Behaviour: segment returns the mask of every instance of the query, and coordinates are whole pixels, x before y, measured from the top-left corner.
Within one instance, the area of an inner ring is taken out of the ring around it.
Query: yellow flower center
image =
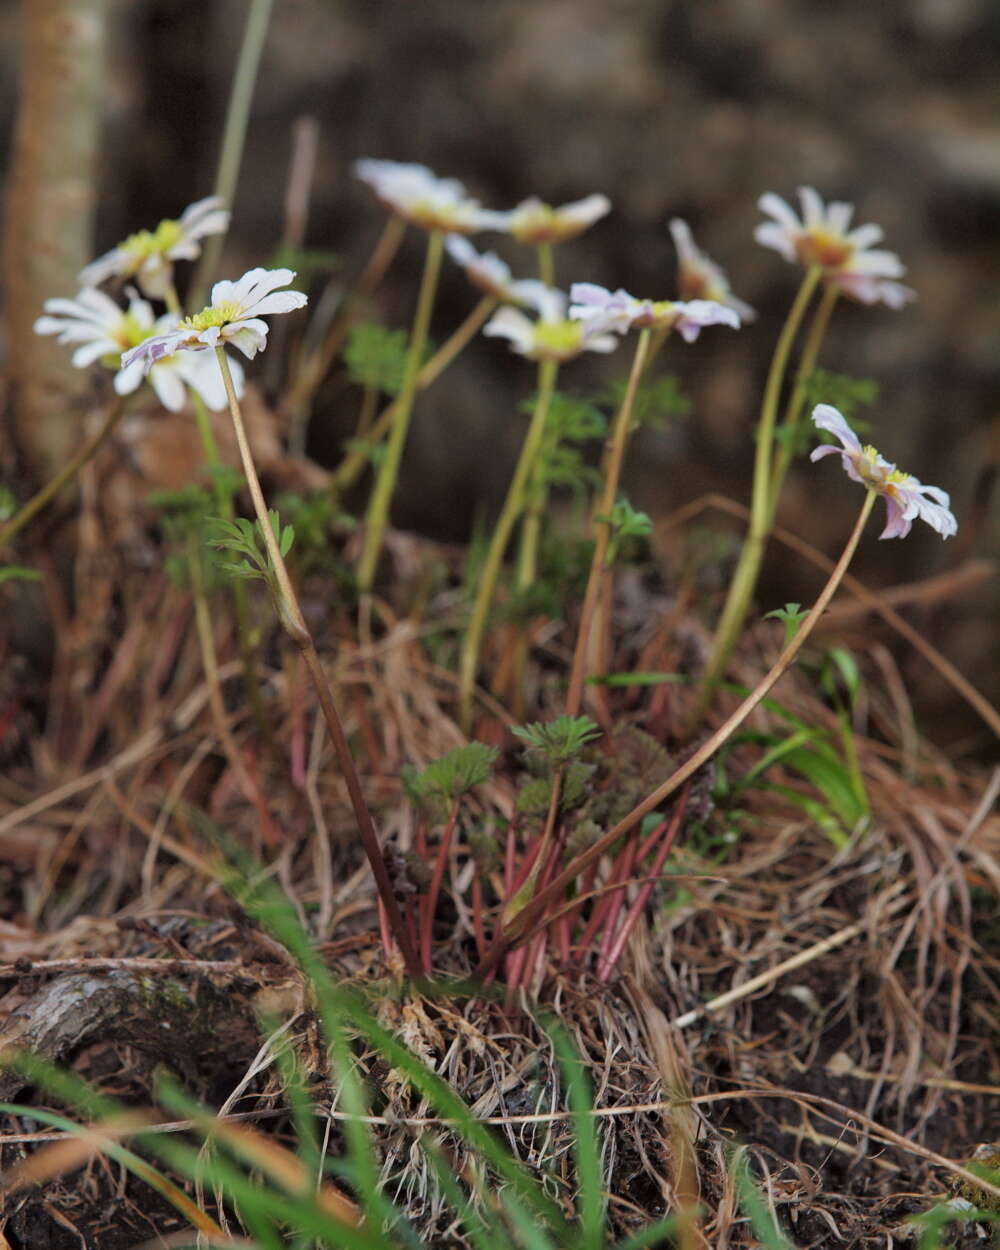
[[[808,265],[818,265],[826,269],[839,269],[854,255],[855,247],[842,236],[817,227],[801,234],[796,241],[796,250],[802,263]]]
[[[143,230],[130,235],[121,246],[123,250],[132,255],[138,263],[152,256],[165,256],[182,238],[183,231],[179,221],[171,219],[163,219],[154,231]]]
[[[543,322],[536,324],[534,336],[534,353],[540,356],[553,359],[563,359],[576,354],[582,349],[584,327],[582,322],[565,320],[557,322]]]
[[[226,301],[219,305],[207,307],[200,312],[181,321],[178,329],[201,331],[214,327],[220,327],[234,320],[238,319],[242,311],[239,305],[233,301]]]

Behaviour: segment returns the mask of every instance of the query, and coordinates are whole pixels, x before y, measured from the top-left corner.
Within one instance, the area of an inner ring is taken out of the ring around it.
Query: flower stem
[[[4,549],[17,534],[72,480],[82,467],[88,463],[111,434],[126,410],[128,396],[116,396],[103,423],[93,436],[70,461],[17,512],[9,521],[0,528],[0,552]]]
[[[417,377],[417,389],[422,390],[430,386],[479,331],[496,307],[497,301],[491,296],[485,296],[469,315],[421,369]],[[377,445],[392,426],[399,403],[398,398],[385,408],[366,433],[364,446],[351,451],[333,473],[332,484],[335,491],[347,490],[361,473],[368,462],[368,452]]]
[[[602,494],[594,515],[595,543],[574,652],[566,705],[566,716],[578,716],[581,704],[587,649],[612,532],[611,515],[613,510],[632,421],[632,415],[639,382],[645,369],[651,336],[649,328],[640,332],[625,393],[616,418],[609,447]]]
[[[756,583],[770,526],[771,496],[771,468],[777,407],[791,347],[822,272],[818,266],[811,266],[806,273],[778,340],[767,377],[758,427],[753,481],[750,524],[716,631],[707,665],[700,679],[689,722],[689,730],[693,730],[703,715],[710,700],[714,684],[722,675],[743,626]]]
[[[874,491],[869,490],[844,550],[829,579],[795,635],[785,647],[775,664],[742,703],[697,751],[663,783],[610,830],[579,855],[524,908],[498,936],[476,970],[476,975],[482,977],[494,968],[509,948],[532,929],[548,908],[562,896],[566,889],[582,872],[599,859],[622,837],[633,830],[648,812],[653,811],[700,769],[731,736],[766,697],[793,662],[822,616],[845,574],[856,549],[876,496]]]
[[[369,594],[373,584],[384,530],[388,521],[391,498],[395,487],[412,409],[437,286],[443,247],[443,234],[436,229],[429,234],[423,274],[410,340],[401,391],[397,402],[384,458],[380,466],[366,516],[364,542],[358,570],[358,582],[362,594]]]
[[[482,568],[479,573],[478,589],[461,651],[459,686],[459,723],[467,734],[471,726],[472,703],[478,659],[488,612],[504,554],[514,525],[523,510],[525,489],[542,446],[549,407],[558,369],[557,361],[549,360],[541,362],[535,408],[516,468]]]
[[[537,245],[537,251],[540,279],[546,286],[553,287],[555,283],[554,252],[552,241],[540,241]]]
[[[251,0],[228,103],[214,191],[229,209],[233,205],[245,143],[255,84],[272,11],[273,0]],[[225,237],[225,232],[212,235],[206,241],[191,284],[189,306],[195,311],[205,304],[210,280],[217,267]]]
[[[780,428],[777,450],[771,476],[769,518],[772,527],[785,477],[794,454],[794,438],[805,401],[807,384],[814,371],[816,363],[840,289],[836,283],[830,282],[825,285],[804,342],[791,393]]]
[[[282,625],[300,651],[313,683],[349,794],[361,838],[389,924],[411,977],[420,978],[421,970],[416,951],[404,923],[392,886],[372,819],[330,687],[294,591],[272,527],[256,470],[227,360],[223,348],[215,348],[216,355],[226,391],[236,439],[255,512],[275,578],[276,605]]]

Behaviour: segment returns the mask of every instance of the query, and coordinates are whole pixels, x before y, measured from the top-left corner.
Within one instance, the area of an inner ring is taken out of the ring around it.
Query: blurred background
[[[901,312],[840,302],[821,358],[822,367],[878,381],[879,399],[864,412],[877,447],[907,470],[950,491],[961,533],[947,545],[923,526],[904,543],[864,542],[854,571],[875,587],[948,573],[1000,550],[995,478],[1000,454],[1000,370],[997,262],[1000,258],[1000,4],[984,0],[545,0],[276,0],[254,98],[247,148],[219,277],[269,262],[281,235],[293,129],[303,116],[316,120],[319,138],[305,244],[336,253],[345,284],[361,272],[385,218],[350,168],[360,155],[420,162],[463,181],[486,206],[506,209],[533,193],[555,204],[600,191],[612,198],[614,213],[556,254],[559,284],[585,279],[662,299],[674,295],[675,257],[665,221],[681,215],[761,317],[738,333],[709,329],[693,347],[672,341],[660,361],[691,400],[690,415],[634,443],[626,483],[633,503],[660,518],[709,490],[747,501],[759,394],[777,334],[797,287],[798,271],[752,241],[759,194],[770,189],[791,200],[801,183],[857,205],[857,220],[880,223],[920,299]],[[248,7],[247,0],[79,0],[104,48],[95,104],[99,113],[93,181],[81,212],[93,256],[212,191],[228,93]],[[533,385],[534,371],[498,341],[479,340],[418,404],[394,521],[440,540],[464,540],[478,511],[498,507],[525,426],[516,406]],[[995,701],[1000,695],[996,658],[998,594],[995,576],[906,610],[910,619]],[[795,469],[780,520],[828,554],[837,555],[860,499],[831,462]],[[983,747],[978,724],[920,660],[896,651],[923,727],[959,749]],[[357,414],[357,396],[334,378],[317,396],[308,447],[319,463],[332,466]],[[26,8],[8,1],[0,10],[0,143],[12,147]],[[376,316],[395,326],[409,325],[422,257],[422,239],[411,232],[378,295]],[[775,548],[760,594],[764,609],[815,593],[816,573]],[[562,387],[587,394],[628,369],[625,353],[581,361],[563,370]],[[475,302],[462,273],[447,270],[432,335],[441,342]],[[508,238],[477,238],[527,275],[534,257]],[[705,515],[725,531],[733,522]]]

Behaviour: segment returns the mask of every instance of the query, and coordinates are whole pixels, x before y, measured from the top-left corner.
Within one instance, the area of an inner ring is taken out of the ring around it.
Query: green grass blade
[[[562,1072],[572,1119],[577,1177],[581,1250],[601,1250],[604,1240],[605,1206],[599,1142],[590,1085],[582,1062],[562,1028],[552,1022],[547,1029]]]

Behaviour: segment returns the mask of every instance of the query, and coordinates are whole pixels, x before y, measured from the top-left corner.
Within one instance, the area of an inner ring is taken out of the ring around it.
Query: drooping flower
[[[173,263],[178,260],[194,260],[201,254],[201,238],[224,232],[228,227],[230,214],[219,196],[211,196],[191,204],[178,219],[163,219],[154,231],[139,231],[110,251],[89,264],[80,272],[79,281],[83,286],[96,286],[114,276],[135,279],[144,293],[152,298],[163,298],[172,283]]]
[[[386,160],[362,159],[354,163],[354,174],[367,184],[382,203],[403,219],[421,228],[465,235],[484,229],[496,228],[500,214],[482,208],[478,201],[468,196],[465,186],[459,180],[439,178],[423,165]]]
[[[881,301],[894,308],[901,307],[915,296],[914,292],[894,280],[905,275],[905,267],[895,253],[874,246],[882,240],[884,232],[878,225],[868,224],[849,229],[855,208],[844,202],[825,204],[817,191],[810,187],[799,187],[802,210],[801,220],[789,204],[774,193],[765,193],[759,200],[759,209],[774,220],[759,225],[755,231],[755,241],[778,252],[789,262],[821,266],[825,280],[836,284],[850,297],[869,304]]]
[[[604,194],[594,193],[582,199],[556,207],[547,204],[537,197],[530,197],[508,212],[494,214],[495,220],[492,228],[508,231],[519,242],[530,244],[561,242],[578,235],[602,218],[611,210],[611,201]]]
[[[713,301],[733,310],[744,323],[756,319],[756,311],[747,303],[734,295],[725,271],[695,244],[689,227],[683,219],[673,218],[667,223],[678,255],[678,291],[682,301],[706,300]]]
[[[493,252],[479,253],[465,236],[458,235],[448,235],[445,242],[446,251],[458,265],[463,268],[469,281],[480,290],[501,302],[534,306],[537,299],[544,299],[545,284],[536,279],[514,280],[509,266]]]
[[[810,459],[816,461],[831,454],[840,455],[845,470],[850,478],[883,496],[887,507],[887,524],[879,538],[905,537],[910,531],[913,520],[919,517],[945,538],[957,533],[957,521],[950,509],[950,499],[947,493],[936,487],[922,484],[918,479],[902,472],[889,462],[871,445],[862,445],[838,409],[827,403],[815,406],[812,417],[816,426],[833,434],[842,445],[821,445],[812,452]]]
[[[100,290],[84,287],[75,300],[56,298],[45,301],[45,315],[36,320],[34,328],[38,334],[57,335],[59,343],[78,344],[72,358],[75,367],[84,368],[98,361],[116,372],[113,385],[119,395],[130,395],[141,385],[145,371],[140,360],[124,361],[124,353],[132,354],[148,339],[172,333],[178,320],[169,314],[155,320],[151,305],[130,288],[130,303],[125,310]],[[185,385],[197,392],[210,410],[222,410],[226,405],[226,396],[220,373],[213,360],[195,358],[178,358],[157,363],[149,372],[149,380],[160,402],[170,411],[179,411],[185,404]],[[243,372],[241,366],[233,360],[230,364],[238,396],[243,392]]]
[[[266,346],[268,328],[263,316],[289,312],[302,307],[307,303],[307,295],[294,291],[278,291],[279,287],[287,286],[296,276],[290,269],[269,270],[255,267],[235,282],[226,280],[216,283],[212,288],[210,305],[197,314],[183,320],[169,332],[146,339],[123,356],[122,363],[125,368],[140,360],[147,371],[160,360],[183,350],[202,350],[230,345],[238,349],[250,360]]]
[[[593,283],[575,283],[571,288],[570,316],[590,324],[603,331],[611,330],[624,335],[631,328],[676,329],[687,342],[694,342],[704,326],[720,324],[739,329],[741,322],[735,310],[713,300],[671,301],[653,301],[634,297],[622,289],[613,292]]]
[[[538,313],[538,319],[534,321],[518,309],[507,307],[500,309],[484,327],[483,334],[507,338],[513,351],[534,360],[566,361],[586,351],[606,353],[614,350],[620,341],[613,335],[606,332],[605,327],[589,322],[566,318],[567,299],[562,291],[533,282],[528,301]]]

